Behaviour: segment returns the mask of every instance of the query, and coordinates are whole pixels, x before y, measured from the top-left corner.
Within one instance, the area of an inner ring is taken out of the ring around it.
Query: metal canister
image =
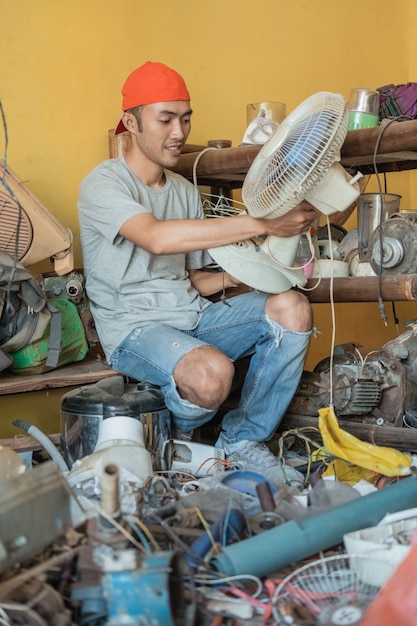
[[[170,413],[165,404],[163,394],[159,387],[146,382],[133,382],[125,383],[124,377],[120,375],[115,375],[93,384],[80,387],[65,394],[61,400],[61,443],[62,451],[69,467],[73,466],[75,462],[92,453],[97,443],[100,422],[109,417],[121,416],[134,417],[142,422],[144,429],[144,439],[146,447],[152,455],[152,464],[154,469],[161,469],[162,452],[165,441],[170,437]]]

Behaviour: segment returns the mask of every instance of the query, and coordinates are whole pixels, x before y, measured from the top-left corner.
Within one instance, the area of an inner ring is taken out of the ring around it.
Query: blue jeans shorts
[[[245,378],[238,407],[225,415],[222,421],[223,437],[232,443],[244,439],[261,442],[270,439],[278,426],[297,388],[302,372],[310,334],[286,329],[265,314],[265,304],[268,294],[251,292],[212,304],[202,311],[198,324],[193,330],[180,330],[164,324],[154,324],[134,329],[113,352],[109,363],[114,369],[136,380],[149,382],[160,387],[164,395],[166,406],[171,412],[174,427],[181,431],[188,432],[211,420],[217,411],[197,406],[179,396],[173,376],[174,367],[186,353],[199,346],[208,344],[217,347],[233,361],[252,354],[249,367]]]

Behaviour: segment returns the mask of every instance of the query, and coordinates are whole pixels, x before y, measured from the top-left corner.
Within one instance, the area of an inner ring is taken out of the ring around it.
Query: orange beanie
[[[122,92],[122,110],[125,111],[134,107],[159,102],[182,101],[190,101],[190,96],[183,78],[178,73],[162,63],[148,61],[130,74],[123,85]],[[121,119],[120,119],[115,130],[115,134],[127,131]]]

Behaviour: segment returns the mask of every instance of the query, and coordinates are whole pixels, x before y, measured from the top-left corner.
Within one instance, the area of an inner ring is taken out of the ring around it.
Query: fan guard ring
[[[293,571],[280,582],[276,589],[273,600],[273,614],[279,624],[283,613],[295,606],[303,607],[311,617],[306,617],[302,624],[314,626],[318,624],[325,626],[332,626],[339,624],[358,626],[360,618],[379,592],[384,583],[391,575],[396,566],[388,560],[372,557],[368,554],[346,554],[323,557],[306,564]]]
[[[242,186],[242,197],[249,214],[255,217],[279,217],[302,201],[315,186],[321,181],[335,161],[340,160],[340,151],[348,128],[349,112],[341,95],[328,92],[319,92],[309,97],[288,115],[272,136],[261,149],[249,169]]]

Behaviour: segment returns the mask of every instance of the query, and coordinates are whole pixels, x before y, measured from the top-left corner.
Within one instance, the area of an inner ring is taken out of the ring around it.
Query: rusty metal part
[[[276,506],[271,488],[268,482],[264,481],[259,483],[255,486],[256,492],[260,502],[261,507],[263,512],[271,512],[275,510]]]
[[[49,585],[37,578],[35,578],[21,585],[15,590],[6,606],[6,613],[10,617],[12,625],[24,624],[26,626],[70,626],[72,622],[70,611],[65,607],[61,595]]]
[[[332,365],[332,377],[330,373],[330,358],[325,359],[316,366],[314,372],[304,372],[298,389],[288,410],[288,414],[317,416],[320,408],[330,403],[330,384],[332,383],[333,403],[337,417],[346,417],[388,426],[402,426],[404,413],[407,408],[417,406],[417,375],[414,374],[417,361],[417,323],[409,322],[407,329],[402,335],[384,345],[381,349],[362,357],[353,344],[346,344],[335,347]]]
[[[65,552],[44,560],[39,564],[31,568],[22,570],[21,572],[15,574],[12,578],[7,579],[0,579],[0,602],[10,598],[15,590],[27,582],[49,570],[65,564],[76,556],[80,549],[79,546]]]
[[[258,534],[265,531],[269,530],[284,523],[285,522],[284,518],[280,515],[274,512],[262,512],[249,519],[249,526],[253,534]]]

